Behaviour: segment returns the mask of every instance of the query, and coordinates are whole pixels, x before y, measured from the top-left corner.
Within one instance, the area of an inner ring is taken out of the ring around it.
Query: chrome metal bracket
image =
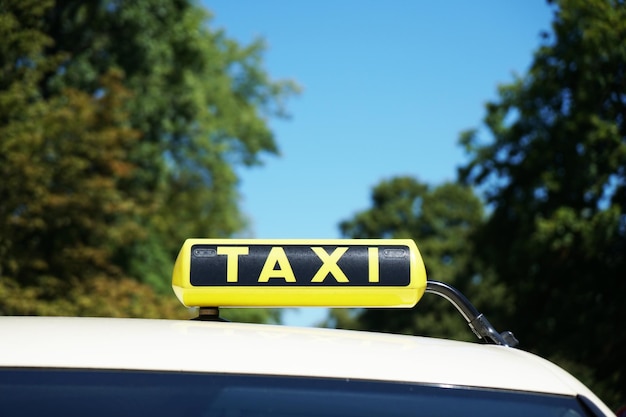
[[[507,331],[499,333],[495,329],[483,314],[479,312],[463,294],[453,287],[442,282],[428,280],[425,292],[438,295],[449,301],[459,311],[466,321],[469,327],[478,338],[486,342],[504,346],[514,347],[520,344],[511,331]]]

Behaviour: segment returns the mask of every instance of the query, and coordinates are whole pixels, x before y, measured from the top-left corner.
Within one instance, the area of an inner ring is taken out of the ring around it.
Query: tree
[[[552,34],[547,34],[528,73],[511,84],[500,87],[498,101],[488,104],[485,122],[491,141],[481,141],[477,130],[466,132],[460,139],[472,159],[460,173],[467,183],[483,188],[492,215],[476,236],[475,248],[483,262],[492,266],[515,300],[515,315],[508,318],[523,346],[560,362],[600,391],[609,403],[617,401],[619,388],[626,386],[626,334],[615,325],[626,321],[623,299],[626,288],[626,102],[626,6],[623,1],[603,0],[564,0],[556,2]]]
[[[210,15],[190,0],[141,0],[130,2],[103,0],[88,2],[77,0],[57,0],[45,17],[45,30],[55,43],[47,46],[46,54],[66,53],[68,57],[57,71],[48,74],[41,84],[44,94],[51,94],[63,86],[71,86],[93,94],[98,92],[97,78],[112,68],[120,68],[125,75],[124,86],[134,93],[127,103],[131,126],[141,132],[142,140],[129,155],[138,168],[128,181],[135,190],[135,197],[153,212],[143,220],[147,235],[140,244],[120,248],[116,259],[131,275],[167,289],[161,278],[163,268],[170,270],[179,247],[186,237],[225,237],[245,230],[246,224],[238,206],[236,166],[260,163],[261,152],[277,153],[278,149],[267,123],[269,117],[286,115],[284,101],[298,88],[289,81],[273,82],[262,68],[263,41],[257,41],[245,47],[228,38],[223,31],[210,29]]]
[[[157,298],[151,288],[125,278],[121,270],[111,263],[111,247],[127,245],[141,228],[133,219],[142,211],[121,184],[136,168],[125,156],[138,140],[138,132],[130,128],[122,104],[130,94],[121,84],[121,75],[113,70],[99,80],[100,93],[97,97],[72,88],[65,88],[43,100],[38,87],[46,72],[54,69],[63,58],[62,54],[43,56],[42,50],[53,41],[41,31],[41,17],[50,3],[17,1],[3,3],[0,31],[3,40],[0,53],[2,87],[0,91],[0,175],[3,179],[0,192],[3,203],[0,208],[0,314],[121,315],[187,317],[185,310],[175,303]]]
[[[480,201],[469,188],[451,182],[432,188],[410,177],[396,177],[378,184],[373,190],[371,208],[356,214],[352,220],[342,222],[340,226],[343,235],[353,238],[410,238],[415,240],[423,257],[429,279],[444,281],[454,286],[469,296],[479,304],[487,307],[488,294],[497,293],[499,287],[486,285],[492,280],[488,272],[479,274],[478,266],[470,257],[470,243],[467,235],[483,222],[483,209]],[[395,310],[371,309],[349,314],[338,311],[332,313],[331,323],[339,327],[349,327],[409,334],[425,334],[452,338],[476,340],[461,315],[448,302],[433,295],[426,295],[414,310]],[[491,297],[504,302],[506,297]],[[491,303],[490,308],[494,309],[498,306]]]
[[[55,1],[7,0],[0,3],[0,171],[0,287],[0,314],[25,314],[138,315],[133,303],[121,300],[135,290],[137,297],[155,301],[153,290],[170,292],[168,283],[176,253],[186,237],[224,237],[244,230],[245,224],[238,208],[235,166],[260,163],[260,152],[278,152],[266,118],[284,115],[283,101],[296,87],[290,82],[273,82],[261,67],[262,42],[243,47],[208,26],[208,15],[193,3],[181,0],[141,0],[136,2],[59,0]],[[106,283],[120,287],[118,304],[108,296],[116,292],[103,290]],[[101,294],[104,305],[85,301],[88,294]],[[275,321],[275,312],[261,312],[254,315]],[[163,303],[164,314],[179,315]],[[77,306],[67,307],[71,299]]]

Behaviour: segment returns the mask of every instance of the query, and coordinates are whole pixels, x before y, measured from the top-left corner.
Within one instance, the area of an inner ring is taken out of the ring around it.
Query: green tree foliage
[[[64,86],[71,86],[95,94],[99,88],[97,80],[111,68],[120,68],[125,74],[124,85],[134,93],[127,103],[131,125],[142,133],[140,145],[133,148],[129,156],[138,168],[128,181],[136,191],[135,197],[153,211],[143,222],[147,235],[141,244],[122,248],[117,257],[117,264],[128,263],[124,267],[132,275],[159,287],[163,285],[162,270],[171,268],[173,260],[183,240],[188,237],[225,237],[244,230],[246,223],[238,208],[237,179],[233,168],[238,165],[259,163],[260,152],[277,153],[278,149],[266,122],[269,117],[285,115],[284,100],[297,89],[292,82],[273,82],[261,67],[264,44],[260,40],[244,47],[226,37],[223,31],[209,29],[210,15],[190,0],[139,0],[130,2],[107,0],[86,2],[79,0],[58,0],[45,16],[45,31],[55,42],[46,49],[47,54],[66,53],[69,57],[58,71],[49,74],[42,84],[44,94],[51,94]]]
[[[479,273],[478,265],[470,258],[471,248],[467,237],[483,220],[482,204],[469,188],[453,183],[447,183],[437,187],[430,187],[410,177],[397,177],[379,184],[373,189],[372,208],[356,214],[354,218],[340,224],[343,235],[352,238],[410,238],[416,241],[424,260],[428,278],[449,283],[468,295],[476,295],[476,302],[480,305],[490,296],[500,302],[506,301],[498,292],[498,287],[485,285],[491,281],[489,273]],[[461,339],[476,340],[462,317],[451,304],[435,295],[427,294],[413,310],[370,309],[351,313],[332,311],[331,323],[339,327],[352,327],[411,334],[423,334]],[[491,309],[498,307],[491,302]]]
[[[53,314],[157,316],[157,310],[170,317],[188,316],[187,310],[164,301],[153,292],[168,290],[172,265],[180,245],[186,237],[224,237],[243,230],[245,224],[237,205],[235,165],[260,163],[260,152],[278,153],[266,118],[284,114],[283,100],[296,88],[289,82],[272,82],[261,68],[262,42],[243,47],[208,27],[209,15],[189,1],[141,0],[137,2],[5,0],[0,3],[0,239],[0,314]],[[251,320],[276,320],[275,312],[233,313]],[[139,310],[143,300],[152,305],[143,313]]]
[[[461,140],[472,159],[461,173],[467,182],[483,188],[493,214],[476,237],[478,253],[483,262],[492,266],[515,300],[515,314],[508,320],[524,347],[559,361],[590,383],[609,401],[616,401],[618,391],[626,385],[626,334],[622,328],[626,318],[624,299],[626,291],[626,6],[623,1],[605,0],[564,0],[556,2],[552,34],[547,34],[527,74],[500,88],[498,101],[488,104],[485,121],[491,140],[481,142],[477,130],[465,133]]]
[[[123,271],[111,263],[114,247],[131,244],[141,227],[134,220],[142,212],[123,184],[136,168],[126,155],[139,139],[139,133],[130,127],[122,104],[130,95],[122,85],[119,72],[111,71],[99,79],[100,94],[95,96],[67,86],[44,100],[39,87],[46,73],[54,70],[65,57],[62,53],[46,56],[41,52],[53,41],[42,32],[42,16],[50,3],[35,1],[3,2],[0,24],[1,89],[0,94],[0,175],[3,179],[0,189],[0,314],[116,315],[188,317],[187,312],[173,301],[160,300],[150,288],[123,277]]]

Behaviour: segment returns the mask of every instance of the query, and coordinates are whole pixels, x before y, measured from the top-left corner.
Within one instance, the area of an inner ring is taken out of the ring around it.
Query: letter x
[[[316,253],[323,263],[320,268],[310,282],[323,282],[328,274],[332,274],[337,282],[349,282],[349,280],[337,264],[338,261],[341,257],[348,249],[347,247],[337,247],[330,255],[321,247],[312,247],[311,249]]]

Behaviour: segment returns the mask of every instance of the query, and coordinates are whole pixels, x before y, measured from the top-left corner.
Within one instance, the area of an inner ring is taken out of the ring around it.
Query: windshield
[[[495,416],[572,417],[587,416],[575,398],[494,390],[473,389],[384,382],[291,377],[158,372],[17,369],[0,369],[0,415],[4,417],[21,416],[139,416],[282,417],[393,417],[416,416]]]

